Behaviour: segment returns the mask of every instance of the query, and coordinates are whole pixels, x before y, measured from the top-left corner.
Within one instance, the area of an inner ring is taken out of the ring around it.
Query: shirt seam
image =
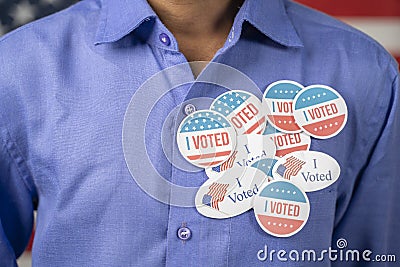
[[[12,141],[10,137],[11,137],[7,129],[5,129],[8,136],[8,140],[3,140],[3,147],[14,164],[18,173],[19,178],[21,179],[32,198],[37,197],[37,194],[32,177],[30,168],[27,166],[25,158],[21,155],[20,151],[17,145]],[[32,183],[30,183],[26,180],[29,176],[32,180]],[[20,160],[17,159],[20,158]]]

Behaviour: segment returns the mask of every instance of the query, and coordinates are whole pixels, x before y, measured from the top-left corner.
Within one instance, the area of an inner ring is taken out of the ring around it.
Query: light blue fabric
[[[252,210],[234,218],[221,220],[205,218],[193,208],[180,208],[160,203],[144,193],[133,180],[124,161],[121,135],[125,111],[135,90],[145,81],[160,70],[187,61],[178,49],[177,42],[144,0],[87,0],[57,14],[27,25],[3,37],[0,44],[0,266],[13,266],[26,245],[32,226],[32,213],[36,202],[38,211],[36,235],[33,250],[33,265],[41,267],[56,266],[369,266],[364,262],[302,262],[258,261],[257,254],[265,245],[274,250],[309,249],[322,250],[335,245],[338,238],[346,238],[350,248],[371,249],[375,254],[395,253],[399,258],[400,220],[400,167],[399,160],[400,134],[398,66],[387,52],[367,36],[329,17],[292,2],[277,0],[247,0],[240,9],[225,45],[218,51],[213,60],[233,67],[245,73],[263,90],[272,82],[283,79],[294,80],[304,85],[325,84],[334,88],[346,99],[349,115],[347,125],[338,136],[325,140],[312,139],[311,149],[327,153],[338,161],[342,171],[338,182],[324,190],[307,194],[311,204],[310,219],[302,231],[290,238],[275,238],[264,232],[258,225]],[[187,97],[187,87],[182,87],[164,96],[154,108],[147,124],[149,156],[159,173],[174,183],[186,186],[200,186],[206,179],[204,172],[186,172],[173,167],[166,158],[160,144],[161,127],[169,112]],[[183,223],[191,230],[192,238],[183,243],[176,234]],[[220,92],[206,85],[196,96],[217,96]],[[171,45],[167,46],[158,37],[162,32],[169,36]]]

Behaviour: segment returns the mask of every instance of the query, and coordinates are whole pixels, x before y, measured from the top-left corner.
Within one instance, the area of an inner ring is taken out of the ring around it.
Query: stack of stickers
[[[184,118],[178,129],[177,140],[179,149],[184,158],[192,164],[205,169],[208,179],[198,190],[195,201],[198,212],[207,217],[222,219],[239,215],[253,208],[257,221],[262,229],[273,236],[286,237],[293,235],[301,230],[307,222],[310,210],[310,204],[306,193],[323,189],[334,183],[339,177],[340,167],[334,158],[321,152],[309,151],[311,138],[327,139],[336,135],[343,129],[347,120],[347,108],[344,100],[339,93],[329,86],[315,85],[305,87],[294,81],[282,80],[273,83],[266,88],[262,101],[248,92],[240,90],[232,90],[224,93],[215,99],[208,110],[197,111]]]

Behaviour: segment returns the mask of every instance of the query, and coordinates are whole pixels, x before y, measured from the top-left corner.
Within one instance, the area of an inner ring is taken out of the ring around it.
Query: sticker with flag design
[[[308,220],[310,211],[310,205],[307,195],[297,186],[289,181],[279,180],[281,181],[273,181],[267,184],[254,199],[254,211],[257,222],[264,231],[276,237],[289,237],[299,232],[304,226]]]
[[[197,211],[204,216],[211,218],[223,219],[239,215],[247,211],[253,207],[253,199],[257,194],[267,180],[267,177],[264,172],[255,168],[247,168],[233,167],[233,168],[225,172],[223,176],[217,179],[208,179],[199,189],[195,198],[195,202]]]
[[[336,182],[340,174],[340,166],[334,158],[322,152],[316,151],[298,151],[289,154],[278,160],[275,164],[272,170],[272,174],[275,180],[284,179],[289,180],[297,185],[306,192],[314,192],[325,188]]]
[[[250,166],[255,162],[261,159],[266,158],[273,158],[276,152],[275,146],[272,140],[268,137],[263,135],[255,134],[248,134],[246,135],[239,135],[237,138],[237,142],[236,149],[230,158],[221,164],[210,168],[206,168],[206,172],[207,176],[211,179],[217,179],[224,175],[226,171],[227,171],[235,167],[240,171],[241,169],[246,168]]]
[[[234,127],[239,135],[244,134],[258,133],[262,133],[265,127],[265,123],[266,119],[263,111],[261,101],[257,97],[250,93],[245,91],[239,90],[232,90],[222,94],[215,99],[211,105],[210,109],[220,113],[226,117],[227,117]]]
[[[227,160],[234,153],[236,145],[236,132],[234,128],[226,118],[220,114],[216,112],[208,110],[201,110],[193,113],[184,119],[181,123],[178,129],[177,140],[179,151],[187,161],[196,166],[204,168],[216,166]]]
[[[346,104],[342,96],[335,90],[329,86],[321,85],[311,85],[302,90],[294,99],[294,116],[298,124],[305,132],[313,137],[321,139],[326,139],[337,135],[344,127],[347,121],[347,117],[348,117]]]
[[[302,131],[300,127],[297,124],[293,115],[293,100],[297,94],[304,88],[301,84],[294,81],[288,80],[281,80],[273,83],[268,86],[265,91],[263,97],[262,101],[267,114],[267,119],[274,127],[280,131],[287,133],[297,133]]]
[[[263,134],[263,135],[270,136],[273,140],[275,144],[276,148],[276,152],[275,156],[280,158],[286,155],[295,151],[305,151],[309,150],[311,142],[310,136],[302,132],[298,133],[286,133],[276,130],[269,122]]]

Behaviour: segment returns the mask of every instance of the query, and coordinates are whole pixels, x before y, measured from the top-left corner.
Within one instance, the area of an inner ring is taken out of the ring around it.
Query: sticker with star
[[[236,131],[229,121],[223,116],[216,112],[208,110],[199,110],[186,117],[181,123],[178,128],[177,139],[178,148],[183,157],[189,162],[195,166],[204,168],[216,166],[227,160],[235,150],[236,146]]]
[[[253,200],[267,181],[267,177],[264,172],[256,168],[240,168],[235,166],[218,179],[208,179],[199,189],[195,198],[195,203],[197,211],[204,216],[211,218],[221,219],[233,217],[241,214],[247,211],[253,207]]]
[[[301,129],[297,124],[293,115],[293,107],[292,109],[293,100],[298,92],[299,92],[304,88],[301,84],[294,81],[286,80],[281,80],[273,83],[268,86],[265,91],[263,97],[262,102],[267,115],[267,121],[271,124],[277,129],[282,132],[289,133],[297,133],[302,131]]]
[[[294,98],[294,117],[299,126],[308,134],[315,138],[324,139],[336,136],[344,127],[347,121],[348,113],[346,104],[344,99],[337,91],[330,87],[325,85],[310,85],[303,90]]]
[[[262,107],[261,101],[257,97],[250,93],[245,91],[239,90],[232,90],[222,94],[215,99],[211,105],[210,109],[220,113],[225,116],[229,120],[236,130],[239,135],[246,134],[256,133],[261,134],[265,127],[265,123],[266,119]]]
[[[273,181],[265,185],[254,199],[253,208],[256,219],[260,227],[269,234],[276,237],[289,237],[299,232],[304,227],[308,220],[310,212],[310,203],[306,194],[301,188],[289,181],[279,180],[281,181]]]

